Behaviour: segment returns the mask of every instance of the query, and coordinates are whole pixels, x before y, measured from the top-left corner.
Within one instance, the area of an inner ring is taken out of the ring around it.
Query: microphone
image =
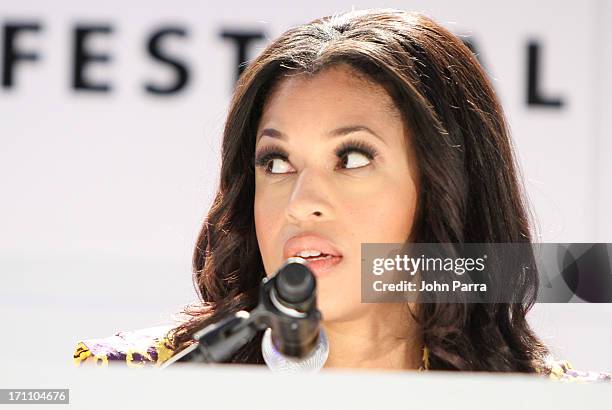
[[[284,265],[279,269],[269,290],[269,301],[283,315],[276,315],[269,328],[265,331],[262,341],[262,353],[265,363],[273,372],[285,374],[298,373],[313,373],[319,371],[324,365],[329,353],[328,341],[324,331],[320,326],[321,315],[316,306],[316,279],[303,258],[296,257],[287,259]]]
[[[304,258],[288,258],[274,276],[263,279],[260,289],[260,300],[258,306],[250,312],[242,310],[228,316],[195,332],[193,336],[193,343],[166,361],[162,368],[176,362],[220,363],[226,360],[240,348],[248,343],[258,331],[265,330],[261,345],[263,358],[268,368],[277,373],[315,372],[321,369],[327,359],[329,351],[327,339],[323,330],[320,326],[321,314],[316,305],[316,281]]]

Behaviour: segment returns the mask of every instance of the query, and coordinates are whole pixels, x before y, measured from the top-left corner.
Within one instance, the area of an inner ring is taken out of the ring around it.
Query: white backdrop
[[[327,1],[291,2],[291,6],[267,0],[257,2],[176,0],[172,2],[108,0],[104,2],[67,0],[49,1],[20,0],[0,2],[0,51],[6,56],[6,27],[11,24],[37,23],[40,30],[19,32],[14,49],[38,54],[38,60],[16,62],[12,86],[0,86],[0,250],[2,337],[1,355],[17,353],[68,361],[77,338],[111,335],[115,330],[146,327],[169,319],[169,314],[194,298],[190,269],[191,255],[197,232],[216,188],[221,134],[235,75],[236,45],[220,35],[223,30],[260,32],[264,38],[252,42],[247,55],[252,59],[270,40],[295,24],[353,8],[389,7],[423,11],[453,31],[473,41],[506,110],[542,242],[612,242],[612,162],[612,74],[612,5],[604,0],[574,1],[453,2],[403,1]],[[570,359],[577,368],[612,370],[612,305],[538,305],[529,319],[559,356]],[[103,93],[73,89],[72,80],[75,28],[86,25],[111,26],[110,34],[92,34],[85,46],[90,53],[110,54],[110,62],[92,62],[84,73],[91,83],[111,83],[111,91]],[[168,84],[174,82],[174,70],[150,56],[146,43],[155,32],[167,26],[184,29],[185,36],[168,36],[161,44],[162,51],[188,67],[189,81],[179,93],[162,96],[145,92],[145,83]],[[534,40],[540,47],[539,93],[547,99],[561,98],[562,107],[527,105],[527,45]]]

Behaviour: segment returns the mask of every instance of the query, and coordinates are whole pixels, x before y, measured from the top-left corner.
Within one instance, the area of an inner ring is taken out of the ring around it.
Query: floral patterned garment
[[[146,365],[160,366],[174,354],[169,341],[166,335],[175,325],[161,325],[133,331],[121,331],[109,337],[89,339],[78,342],[74,355],[74,363],[78,366],[84,363],[108,367],[109,361],[124,362],[131,367],[142,367]]]
[[[112,336],[94,339],[89,339],[78,342],[73,356],[75,365],[90,364],[98,366],[108,366],[110,361],[119,363],[123,362],[132,367],[154,366],[159,367],[175,353],[172,349],[167,334],[176,325],[161,325],[133,331],[120,331]],[[605,373],[574,370],[569,362],[549,359],[546,368],[538,373],[551,379],[570,382],[612,382],[612,373]],[[423,357],[424,368],[418,370],[428,370],[428,351],[425,347]]]

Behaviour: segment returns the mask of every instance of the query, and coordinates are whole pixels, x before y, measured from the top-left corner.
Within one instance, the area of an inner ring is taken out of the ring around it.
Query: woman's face
[[[258,242],[267,276],[273,275],[288,257],[294,256],[301,250],[323,251],[325,259],[317,262],[313,256],[306,258],[317,277],[318,305],[326,322],[350,320],[368,312],[370,304],[361,304],[361,243],[404,243],[410,234],[416,207],[417,193],[416,165],[400,113],[383,87],[360,78],[346,65],[326,69],[313,77],[301,75],[284,78],[267,99],[257,131],[254,215]]]

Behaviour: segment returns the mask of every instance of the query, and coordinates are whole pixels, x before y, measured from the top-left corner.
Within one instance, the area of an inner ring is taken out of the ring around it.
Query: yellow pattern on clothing
[[[77,344],[77,345],[73,358],[75,365],[79,365],[89,357],[91,356],[91,351],[81,342]]]
[[[78,366],[85,362],[100,366],[108,366],[109,362],[124,362],[130,367],[137,367],[152,366],[159,367],[175,354],[169,339],[169,332],[174,326],[167,325],[126,332],[119,332],[112,336],[98,339],[90,339],[78,342],[73,355],[74,364]],[[556,360],[550,356],[545,362],[543,368],[537,370],[537,374],[554,380],[583,382],[600,381],[612,381],[612,374],[608,373],[589,372],[575,370],[568,361]],[[422,362],[417,371],[430,371],[430,349],[423,345]]]
[[[130,367],[159,366],[166,361],[174,354],[167,333],[174,327],[168,324],[156,327],[126,332],[118,332],[112,336],[95,339],[89,339],[78,342],[74,355],[74,364],[78,366],[84,363],[91,363],[102,366],[108,366],[109,362],[124,362]]]

